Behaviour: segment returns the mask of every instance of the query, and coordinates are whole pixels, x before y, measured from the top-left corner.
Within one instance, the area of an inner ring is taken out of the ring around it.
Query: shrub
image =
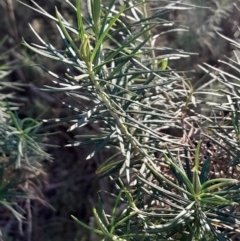
[[[75,101],[75,106],[63,102],[61,103],[77,113],[60,119],[45,120],[45,122],[71,122],[68,132],[94,122],[99,127],[95,135],[80,135],[78,141],[68,144],[76,146],[95,144],[97,148],[86,158],[89,159],[104,148],[114,148],[115,154],[98,167],[97,172],[101,177],[108,176],[116,186],[117,194],[109,194],[116,198],[111,213],[105,213],[102,201],[99,194],[98,208],[93,210],[96,226],[87,225],[73,217],[78,223],[99,235],[106,240],[227,240],[239,231],[239,216],[236,211],[239,200],[239,182],[231,173],[225,172],[226,178],[213,171],[220,162],[226,162],[220,167],[223,171],[229,165],[236,165],[238,158],[238,111],[237,94],[234,89],[235,83],[226,81],[227,73],[222,73],[221,80],[209,73],[214,79],[205,83],[204,78],[195,83],[185,77],[184,73],[170,68],[167,63],[190,55],[186,52],[156,46],[157,38],[169,31],[176,31],[174,23],[161,19],[161,15],[170,9],[189,8],[171,3],[149,14],[148,4],[144,1],[127,1],[123,7],[116,8],[114,0],[106,6],[102,6],[100,0],[87,0],[88,13],[83,16],[81,9],[81,0],[76,0],[76,6],[66,0],[76,16],[76,25],[66,21],[56,8],[56,17],[50,15],[35,3],[35,10],[57,22],[57,28],[65,46],[60,50],[46,42],[32,29],[40,44],[29,44],[23,40],[24,45],[36,53],[63,63],[65,70],[65,76],[61,76],[40,65],[53,79],[54,86],[45,86],[44,91],[56,94],[62,92]],[[158,25],[173,27],[167,31],[155,34]],[[228,89],[218,89],[212,83],[218,80]],[[156,55],[156,51],[169,51],[168,54]],[[222,103],[224,97],[230,102]]]
[[[39,143],[42,138],[42,134],[39,133],[41,123],[36,120],[29,117],[23,119],[19,119],[17,111],[21,106],[21,99],[14,94],[13,91],[24,91],[24,85],[20,83],[13,83],[6,79],[13,69],[17,67],[15,63],[8,61],[8,52],[2,52],[0,58],[1,63],[0,70],[0,142],[0,206],[2,214],[1,221],[5,225],[6,220],[11,218],[9,212],[16,218],[19,223],[19,233],[23,236],[22,223],[25,217],[29,223],[27,230],[28,233],[31,233],[31,224],[29,218],[31,214],[30,200],[38,198],[35,189],[33,182],[30,181],[32,174],[34,174],[36,179],[36,171],[41,169],[39,161],[40,157],[46,159],[51,159],[50,155],[43,151],[43,146]],[[9,231],[3,229],[3,235],[0,239],[5,238],[5,232]],[[1,41],[0,47],[4,46],[3,45],[6,38]],[[22,203],[25,203],[29,209],[23,207]],[[4,209],[9,211],[4,214]]]

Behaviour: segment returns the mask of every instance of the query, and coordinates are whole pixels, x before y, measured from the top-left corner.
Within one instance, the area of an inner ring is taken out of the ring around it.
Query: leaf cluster
[[[10,211],[17,220],[21,224],[25,214],[23,209],[19,205],[20,200],[34,198],[32,194],[30,195],[24,187],[28,179],[29,173],[34,173],[39,166],[38,162],[39,158],[51,159],[50,155],[43,151],[40,141],[42,138],[42,134],[39,134],[41,123],[29,117],[22,120],[18,117],[17,111],[21,106],[21,99],[16,97],[16,94],[12,91],[23,91],[24,85],[19,83],[13,83],[7,80],[6,78],[16,66],[14,62],[9,62],[7,57],[9,52],[3,52],[0,57],[1,64],[0,69],[0,199],[1,211],[3,207]],[[0,47],[2,47],[6,38],[1,41]]]
[[[98,167],[97,173],[111,178],[115,184],[118,191],[115,204],[111,214],[106,214],[99,198],[99,209],[93,210],[97,228],[89,226],[74,217],[78,223],[102,236],[104,240],[222,240],[228,240],[233,233],[239,232],[239,215],[235,212],[239,199],[239,183],[237,179],[211,176],[211,169],[214,161],[223,156],[229,165],[236,165],[239,158],[238,147],[239,126],[237,92],[238,83],[228,81],[227,77],[236,79],[233,75],[220,71],[221,78],[206,70],[206,75],[214,78],[205,84],[205,76],[194,84],[181,72],[170,68],[167,63],[191,55],[183,51],[169,49],[169,54],[155,56],[156,50],[164,48],[156,45],[156,40],[162,33],[154,34],[155,26],[172,26],[171,31],[179,30],[174,24],[161,18],[162,11],[148,15],[146,1],[126,1],[124,6],[119,9],[115,8],[115,0],[110,1],[109,6],[102,6],[100,0],[87,0],[88,12],[86,16],[82,14],[81,1],[77,0],[75,6],[67,0],[66,2],[76,15],[76,26],[68,23],[56,8],[56,17],[50,15],[34,2],[32,9],[57,22],[57,28],[64,44],[64,49],[58,50],[50,43],[46,43],[36,31],[31,27],[40,44],[29,44],[23,40],[24,45],[36,53],[62,63],[65,70],[65,76],[61,76],[40,65],[51,77],[54,86],[44,86],[43,91],[55,94],[59,92],[64,93],[75,102],[75,106],[62,102],[62,104],[75,111],[76,114],[59,119],[44,120],[47,122],[71,122],[68,132],[93,123],[100,128],[94,135],[79,135],[77,141],[67,146],[77,146],[95,144],[97,148],[86,158],[89,159],[104,148],[114,148],[117,152]],[[201,142],[206,140],[211,141],[216,149],[215,154],[208,150],[206,160]],[[225,88],[216,89],[213,83],[218,80]],[[167,6],[166,10],[180,7],[174,3]],[[236,69],[237,60],[232,62],[231,67]],[[184,4],[181,9],[188,9],[192,6]],[[216,114],[227,110],[227,116]],[[118,214],[117,209],[123,205],[123,210]],[[228,101],[219,103],[220,97]],[[207,67],[217,70],[207,64]],[[198,143],[196,148],[194,141]]]

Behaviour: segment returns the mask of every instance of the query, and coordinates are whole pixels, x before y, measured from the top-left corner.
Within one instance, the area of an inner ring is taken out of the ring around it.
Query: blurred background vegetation
[[[30,231],[31,240],[42,241],[90,240],[89,234],[78,226],[70,217],[70,213],[88,224],[91,220],[92,207],[96,201],[96,190],[111,190],[111,186],[107,180],[97,180],[95,170],[110,153],[102,152],[90,160],[85,160],[91,148],[63,147],[68,143],[78,134],[78,130],[71,132],[66,132],[70,124],[62,124],[57,126],[48,126],[47,132],[53,133],[59,132],[53,135],[45,137],[43,142],[61,147],[48,147],[44,150],[53,156],[53,161],[42,160],[41,171],[30,177],[31,182],[35,184],[35,195],[42,198],[31,200],[30,206],[31,218],[27,214],[25,221],[21,224],[7,212],[2,213],[0,221],[4,241],[17,240],[26,240]],[[65,108],[57,98],[42,92],[37,89],[49,83],[49,76],[33,63],[40,63],[59,75],[64,74],[61,65],[47,58],[41,58],[22,46],[21,42],[22,36],[28,43],[37,42],[28,25],[30,23],[36,31],[47,42],[54,43],[55,47],[61,49],[63,44],[55,26],[55,22],[49,19],[14,0],[2,0],[0,4],[0,40],[7,35],[7,39],[1,48],[1,52],[7,52],[9,56],[1,60],[2,64],[11,63],[13,70],[4,80],[9,82],[25,84],[24,91],[16,90],[15,94],[22,105],[19,111],[19,118],[31,117],[52,118],[64,117],[71,113],[69,108]],[[157,0],[150,3],[148,11],[158,8],[162,13],[162,18],[174,21],[180,26],[186,28],[187,32],[171,32],[171,26],[162,27],[157,30],[161,35],[157,40],[159,46],[185,50],[193,54],[189,58],[173,61],[169,63],[171,67],[180,71],[189,71],[189,75],[197,82],[204,74],[198,66],[203,62],[219,67],[218,59],[225,55],[230,57],[232,53],[232,46],[225,40],[217,35],[218,32],[239,42],[240,32],[238,28],[240,19],[239,11],[233,6],[234,0],[189,0],[184,2],[193,5],[197,5],[201,7],[187,11],[164,9],[160,6],[166,6],[166,1]],[[74,14],[64,1],[50,0],[46,1],[36,0],[39,5],[52,15],[55,15],[55,5],[68,21],[75,22]],[[89,133],[99,127],[89,125],[79,131]],[[123,0],[116,0],[116,6],[123,5]],[[24,202],[19,205],[25,208],[26,203]],[[62,101],[67,97],[59,95]],[[163,50],[156,54],[165,54]],[[106,206],[109,201],[104,199]],[[31,5],[31,1],[24,1]],[[31,225],[31,231],[29,227],[29,221]],[[70,1],[75,4],[74,0]]]

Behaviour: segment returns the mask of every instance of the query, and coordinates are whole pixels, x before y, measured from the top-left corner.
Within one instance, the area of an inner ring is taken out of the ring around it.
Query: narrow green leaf
[[[86,159],[87,159],[87,160],[91,158],[104,147],[105,147],[111,138],[112,136],[116,134],[115,130],[114,132],[113,132],[106,137],[95,149],[92,153],[88,155]]]
[[[181,177],[184,184],[185,184],[188,191],[189,192],[193,195],[194,193],[193,185],[184,172],[180,169],[178,165],[173,162],[164,152],[163,154],[165,158],[179,173]]]
[[[103,204],[101,200],[101,198],[99,194],[99,192],[97,196],[98,198],[98,206],[99,216],[103,223],[103,225],[108,226],[109,224],[109,222],[107,218],[106,214],[104,210]]]
[[[148,227],[145,230],[146,232],[151,234],[152,233],[159,233],[170,230],[171,229],[177,226],[187,222],[188,218],[194,213],[194,209],[192,209],[192,208],[195,203],[196,202],[193,202],[190,204],[182,211],[172,220],[169,222],[165,224],[156,225]]]
[[[75,216],[71,215],[71,216],[73,219],[75,221],[80,225],[85,228],[91,231],[100,235],[103,235],[104,234],[101,230],[90,227],[92,226],[87,225],[83,222],[76,218]]]
[[[150,182],[146,181],[144,178],[138,177],[142,182],[150,186],[152,188],[149,190],[145,189],[147,188],[141,187],[140,186],[141,190],[142,190],[151,197],[152,197],[152,200],[157,200],[164,203],[172,208],[171,210],[176,210],[174,209],[182,210],[182,207],[188,205],[190,202],[190,200],[183,197],[183,196],[175,194],[170,191],[165,189],[165,186],[164,188],[155,185]]]
[[[211,179],[202,184],[201,189],[204,190],[206,188],[211,187],[213,183],[224,183],[222,182],[236,183],[234,184],[238,183],[238,180],[234,179],[224,178],[214,178],[216,179]]]
[[[201,145],[201,141],[199,141],[197,147],[195,154],[195,160],[193,170],[193,185],[194,193],[197,194],[201,191],[201,184],[199,174],[198,175],[199,165],[200,151]]]
[[[221,188],[228,185],[237,184],[238,182],[239,181],[232,179],[228,179],[230,180],[224,180],[216,184],[209,186],[206,187],[201,189],[201,193],[202,192],[204,193],[213,191],[214,189]]]
[[[56,15],[59,22],[60,27],[66,38],[69,42],[69,43],[73,48],[76,52],[77,53],[78,53],[78,49],[70,35],[68,33],[61,19],[60,13],[58,11],[56,7],[55,6]]]
[[[102,24],[99,34],[100,37],[104,32],[105,28],[106,25],[107,27],[107,22],[111,12],[111,8],[112,9],[114,5],[116,0],[110,0],[112,1],[108,4],[106,14],[105,12],[104,17],[102,21]]]
[[[126,48],[138,38],[141,36],[142,36],[147,32],[156,26],[157,25],[152,25],[154,26],[151,26],[141,31],[137,34],[135,35],[127,41],[121,44],[122,45],[118,47],[113,53],[106,57],[105,61],[108,61],[112,59],[122,51],[128,55],[132,53],[130,50],[126,51],[127,50]],[[141,47],[141,44],[140,45]]]
[[[168,59],[163,59],[161,62],[161,68],[162,70],[166,70],[168,66]]]
[[[81,2],[81,0],[77,0],[76,2],[77,14],[77,18],[78,26],[79,36],[81,40],[83,40],[85,32],[83,23],[82,18]]]
[[[210,170],[210,162],[211,164],[210,159],[210,157],[208,156],[203,165],[202,168],[200,176],[200,180],[201,184],[202,184],[207,181],[209,172]]]
[[[119,10],[118,14],[115,15],[113,19],[111,19],[106,29],[105,30],[100,36],[95,46],[91,56],[91,63],[92,63],[96,55],[99,50],[101,45],[102,45],[104,39],[108,33],[111,28],[115,23],[124,11],[125,9],[125,7],[123,7]]]
[[[184,151],[185,155],[185,159],[184,157],[185,162],[185,166],[186,172],[188,178],[192,183],[192,174],[191,170],[190,163],[188,156],[188,153],[186,149]]]
[[[190,197],[194,194],[182,188],[175,184],[165,177],[159,172],[153,168],[150,164],[146,163],[147,166],[157,179],[163,180],[164,181],[169,185],[174,188],[175,188],[181,192],[187,193],[186,194]]]
[[[111,234],[110,234],[100,218],[98,214],[96,209],[94,207],[93,212],[94,216],[99,228],[101,229],[102,233],[108,237],[111,237]]]
[[[18,131],[22,132],[22,128],[21,125],[14,114],[11,112],[9,112],[11,119],[12,120],[14,125]]]
[[[111,218],[110,231],[111,234],[114,234],[115,229],[115,225],[116,215],[117,209],[119,205],[119,202],[122,196],[122,191],[120,191],[115,201],[114,208],[113,206]]]
[[[105,173],[112,170],[116,167],[121,165],[121,167],[123,162],[124,162],[123,158],[122,160],[112,162],[108,164],[105,164],[105,161],[103,164],[100,169],[99,167],[96,172],[98,174]]]

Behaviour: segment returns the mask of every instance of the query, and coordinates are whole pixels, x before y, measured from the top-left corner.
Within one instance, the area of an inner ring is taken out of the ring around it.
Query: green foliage
[[[1,127],[2,127],[1,135],[4,141],[0,143],[0,150],[5,153],[7,153],[13,157],[15,161],[16,168],[21,168],[21,159],[24,159],[27,165],[31,166],[34,164],[30,163],[29,157],[33,158],[40,157],[47,159],[51,159],[50,155],[44,152],[41,148],[37,142],[37,139],[41,139],[42,135],[37,133],[41,125],[42,124],[31,118],[26,118],[21,121],[15,113],[15,115],[11,112],[9,112],[10,118],[7,123],[3,123]]]
[[[143,157],[144,161],[151,161],[153,152],[164,150],[158,147],[160,143],[171,143],[179,146],[179,140],[172,137],[162,137],[158,133],[159,128],[169,123],[175,126],[175,112],[179,109],[179,105],[173,105],[172,100],[178,96],[170,91],[177,82],[184,84],[182,79],[166,69],[166,56],[159,56],[152,59],[148,59],[148,53],[152,53],[154,38],[149,31],[157,25],[154,21],[150,22],[148,18],[140,18],[143,13],[140,13],[139,20],[128,26],[120,19],[126,15],[124,7],[115,15],[114,1],[112,1],[101,21],[101,26],[92,25],[92,13],[89,12],[90,19],[84,19],[79,12],[80,3],[76,6],[78,27],[74,27],[65,22],[58,11],[56,11],[57,18],[55,19],[59,24],[58,29],[66,47],[65,51],[58,51],[50,44],[45,43],[43,39],[33,30],[43,46],[35,45],[31,46],[24,41],[24,45],[40,54],[63,62],[66,66],[66,76],[62,77],[44,68],[52,77],[56,78],[56,87],[45,88],[44,91],[55,93],[64,92],[73,98],[77,103],[82,99],[89,102],[87,106],[94,106],[89,109],[84,106],[70,107],[76,111],[76,115],[57,120],[49,120],[45,122],[71,121],[75,123],[69,128],[69,132],[90,123],[100,123],[104,125],[104,133],[93,137],[81,136],[83,140],[88,139],[87,143],[98,143],[96,150],[87,157],[92,157],[106,145],[118,146],[120,155],[127,157],[120,164],[129,178],[129,167]],[[127,37],[122,36],[121,42],[117,39],[119,30],[114,29],[117,24],[122,31],[128,33]],[[169,55],[170,59],[188,55],[183,52]],[[129,6],[126,10],[135,14],[138,10]],[[169,113],[165,113],[165,100],[168,104]],[[167,24],[156,15],[160,24]],[[73,143],[76,145],[84,145],[85,141]],[[77,45],[78,37],[81,41],[79,49]],[[130,152],[132,163],[129,164]],[[156,61],[160,59],[160,67]],[[110,169],[103,164],[105,170]],[[88,26],[93,26],[90,30],[84,23]],[[131,31],[135,28],[136,34]],[[68,29],[73,36],[67,33]],[[185,90],[181,89],[184,95]]]
[[[98,229],[86,225],[74,217],[73,218],[81,225],[98,234],[111,238],[111,240],[204,240],[225,240],[226,232],[220,233],[214,228],[217,226],[226,229],[239,226],[235,222],[238,216],[230,213],[227,216],[228,209],[232,206],[237,205],[239,201],[239,196],[237,192],[239,185],[237,180],[224,178],[212,179],[208,179],[209,165],[210,159],[207,159],[200,173],[198,169],[200,149],[201,142],[199,142],[195,157],[195,164],[192,173],[187,173],[182,164],[177,165],[176,161],[165,155],[166,162],[168,163],[178,183],[174,183],[150,166],[149,167],[150,174],[158,181],[156,182],[149,181],[141,174],[138,175],[137,191],[129,192],[120,181],[119,194],[116,198],[116,202],[110,215],[106,215],[103,211],[101,201],[99,204],[99,215],[94,209],[94,215],[97,221]],[[126,203],[125,208],[120,215],[116,215],[116,208],[121,202]],[[186,167],[190,161],[186,158]],[[114,237],[114,233],[119,235]],[[146,200],[143,206],[143,200]]]
[[[184,46],[189,49],[190,48],[191,50],[196,48],[198,43],[203,49],[204,45],[213,55],[217,55],[223,44],[219,38],[215,31],[222,32],[222,27],[223,23],[227,22],[233,11],[234,5],[234,1],[216,0],[211,1],[203,0],[202,1],[196,0],[187,0],[186,3],[192,4],[198,6],[194,9],[191,9],[186,12],[179,12],[179,17],[181,24],[185,24],[185,25],[189,26],[190,30],[187,36],[182,35],[184,39],[188,38],[188,40]],[[187,46],[187,42],[189,45],[189,41],[191,46]],[[218,43],[216,47],[216,42]]]
[[[63,102],[62,104],[75,111],[75,115],[65,117],[61,119],[51,119],[44,122],[61,122],[70,121],[69,132],[91,123],[99,125],[99,131],[92,135],[78,135],[79,140],[67,146],[76,146],[95,144],[97,148],[86,158],[89,159],[104,148],[111,147],[117,152],[98,167],[97,172],[103,176],[110,176],[118,191],[112,213],[106,215],[101,199],[99,199],[99,208],[93,210],[96,226],[87,225],[73,217],[79,224],[102,236],[102,240],[197,240],[229,240],[232,234],[239,231],[240,219],[236,211],[239,200],[239,183],[238,179],[211,176],[211,165],[223,156],[228,165],[237,165],[239,157],[238,147],[239,135],[238,100],[237,83],[227,81],[226,76],[236,79],[233,75],[220,71],[221,79],[217,78],[213,73],[206,73],[214,78],[206,84],[204,77],[194,84],[181,73],[168,67],[168,62],[190,55],[177,49],[166,55],[155,55],[155,50],[161,50],[155,41],[162,33],[154,35],[157,26],[172,25],[175,32],[174,23],[161,19],[162,12],[157,11],[148,16],[146,1],[127,1],[122,8],[116,9],[114,0],[110,1],[108,7],[100,6],[100,0],[88,1],[88,15],[83,17],[81,10],[81,0],[76,0],[76,7],[66,0],[76,16],[76,25],[69,24],[56,8],[56,17],[51,16],[35,3],[35,10],[57,22],[57,28],[64,44],[63,49],[59,50],[42,39],[32,27],[33,32],[41,44],[29,44],[23,40],[24,45],[36,53],[62,63],[65,69],[65,76],[61,76],[40,65],[53,79],[54,86],[45,86],[44,91],[54,93],[62,92],[75,101],[76,107]],[[200,142],[211,140],[216,148],[216,155],[209,156],[204,160],[205,151]],[[228,111],[231,121],[225,125],[226,118],[216,114],[220,111]],[[220,81],[227,89],[212,88],[214,81]],[[211,96],[226,98],[228,102],[221,102]],[[165,8],[180,9],[172,3]],[[196,149],[193,139],[197,139],[198,144]],[[231,68],[238,70],[232,63]],[[187,8],[184,4],[181,9]],[[123,206],[123,210],[118,211]]]
[[[7,57],[9,53],[2,53],[0,57],[1,64],[0,69],[0,205],[8,209],[21,225],[23,219],[25,214],[24,209],[19,205],[19,201],[24,199],[35,198],[33,194],[28,193],[28,189],[22,187],[28,180],[29,173],[34,173],[36,169],[40,167],[38,162],[39,157],[49,159],[51,159],[50,155],[44,152],[39,142],[42,138],[42,134],[39,134],[41,123],[29,117],[22,120],[18,117],[17,111],[21,106],[21,99],[16,97],[15,93],[12,92],[13,90],[18,91],[23,91],[24,84],[14,83],[7,80],[7,77],[16,66],[16,63],[9,62]],[[23,176],[22,173],[28,169],[28,171]],[[0,48],[5,42],[1,41]]]
[[[12,142],[13,146],[9,144],[7,135],[15,130],[13,129],[8,121],[10,117],[9,113],[12,110],[16,110],[20,104],[10,100],[14,100],[14,96],[12,93],[8,94],[5,93],[5,90],[10,87],[14,87],[12,88],[18,90],[21,88],[17,85],[13,85],[9,82],[4,82],[3,80],[6,76],[10,74],[11,70],[11,63],[7,61],[7,65],[2,62],[6,61],[7,53],[2,53],[0,58],[1,62],[0,75],[0,92],[1,90],[0,97],[0,204],[4,206],[11,211],[16,218],[21,221],[23,217],[14,207],[18,205],[14,200],[19,197],[26,197],[25,193],[16,191],[17,186],[21,181],[16,179],[16,176],[13,174],[11,174],[12,166],[14,164],[13,160],[9,156],[9,150],[12,150],[16,144]],[[6,38],[1,41],[0,48],[5,43]]]

